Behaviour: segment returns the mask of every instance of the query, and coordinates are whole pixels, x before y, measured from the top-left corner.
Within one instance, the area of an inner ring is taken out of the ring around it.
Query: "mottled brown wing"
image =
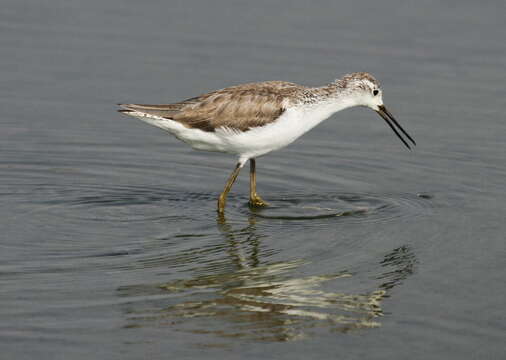
[[[188,127],[211,132],[220,127],[226,127],[242,131],[246,131],[251,128],[265,125],[274,121],[283,113],[288,102],[287,97],[300,90],[300,86],[292,83],[276,81],[245,84],[219,90],[177,103],[165,105],[153,105],[125,104],[121,106],[127,109],[163,117],[177,121]]]

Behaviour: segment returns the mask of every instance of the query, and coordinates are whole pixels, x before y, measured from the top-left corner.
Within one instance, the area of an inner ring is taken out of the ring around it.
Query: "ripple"
[[[24,198],[29,197],[35,207],[31,212],[43,211],[48,215],[58,216],[67,219],[95,221],[128,222],[167,219],[176,219],[184,214],[184,210],[192,210],[194,214],[202,213],[204,209],[201,205],[214,200],[213,194],[170,190],[166,188],[154,186],[126,186],[116,185],[112,186],[80,185],[39,185],[27,189],[28,193],[21,194]]]
[[[427,213],[432,206],[428,200],[432,197],[426,193],[423,197],[416,194],[371,194],[349,193],[330,193],[326,194],[298,194],[269,199],[270,206],[265,208],[252,210],[255,216],[266,219],[295,220],[320,220],[334,218],[339,218],[348,222],[370,223],[387,222],[402,218],[416,217]]]
[[[202,233],[201,228],[206,228],[209,234],[207,222],[195,222],[194,219],[211,219],[211,223],[215,226],[214,213],[209,211],[214,207],[213,194],[179,191],[164,188],[160,186],[135,186],[62,184],[64,185],[28,184],[15,186],[19,191],[10,192],[11,185],[3,185],[0,190],[12,205],[4,231],[7,237],[4,246],[20,254],[29,253],[31,257],[14,263],[12,271],[17,273],[48,272],[64,269],[81,272],[85,268],[136,269],[163,265],[164,261],[171,258],[172,245],[176,242],[171,237],[180,234],[198,235]],[[190,242],[194,247],[199,245],[198,238]],[[211,241],[205,235],[202,241]],[[19,233],[24,235],[19,239]]]
[[[90,185],[26,185],[26,192],[19,192],[10,196],[28,198],[34,206],[29,212],[45,211],[47,215],[52,215],[68,219],[94,221],[128,222],[170,219],[174,220],[183,217],[215,216],[215,204],[218,194],[211,192],[197,192],[174,190],[162,186]],[[369,223],[393,221],[397,219],[420,216],[430,211],[432,194],[387,193],[383,194],[357,193],[291,193],[279,194],[268,198],[269,206],[265,208],[252,209],[247,206],[248,199],[244,195],[230,194],[227,202],[226,217],[228,222],[232,223],[243,220],[245,216],[253,216],[264,219],[285,220],[321,220],[337,218],[351,222]]]
[[[51,256],[54,260],[51,264],[46,263],[45,268],[49,272],[55,267],[69,269],[77,258],[92,259],[80,265],[112,270],[167,269],[161,271],[186,270],[204,273],[226,270],[246,259],[249,264],[257,264],[260,256],[265,259],[275,255],[280,249],[261,246],[261,239],[273,236],[280,238],[290,237],[294,232],[306,231],[316,227],[323,229],[330,224],[351,224],[384,223],[423,215],[430,211],[432,200],[414,194],[381,194],[337,193],[310,194],[300,193],[279,193],[272,197],[266,195],[271,206],[260,209],[250,209],[247,196],[234,194],[229,197],[225,218],[220,218],[215,211],[217,193],[192,192],[160,186],[94,185],[66,184],[62,185],[35,184],[16,187],[25,190],[9,194],[10,201],[19,205],[13,211],[13,216],[23,220],[23,231],[27,239],[37,238],[46,233],[44,242],[20,242],[14,238],[4,246],[21,251],[37,251],[41,257]],[[28,267],[41,272],[41,266],[35,262],[23,265],[25,272]],[[353,243],[356,247],[361,242],[354,239]]]

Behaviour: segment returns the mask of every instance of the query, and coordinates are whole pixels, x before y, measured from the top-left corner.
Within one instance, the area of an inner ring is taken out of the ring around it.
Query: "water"
[[[503,111],[505,91],[504,3],[387,1],[373,6],[365,2],[224,2],[165,2],[35,1],[3,1],[0,19],[1,73],[0,182],[0,335],[1,359],[73,359],[204,358],[348,359],[503,358],[504,344],[506,165],[504,160],[506,127]],[[420,145],[408,152],[374,112],[358,108],[337,114],[292,145],[258,160],[258,191],[273,207],[254,211],[247,208],[247,170],[242,173],[229,198],[224,219],[215,214],[216,199],[236,161],[227,155],[196,152],[157,129],[114,112],[116,102],[170,102],[240,82],[274,79],[321,85],[346,72],[367,70],[383,82],[386,104]]]

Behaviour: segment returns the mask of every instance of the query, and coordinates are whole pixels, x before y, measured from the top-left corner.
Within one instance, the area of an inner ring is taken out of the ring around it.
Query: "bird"
[[[218,214],[224,214],[227,196],[241,170],[248,161],[250,162],[250,177],[249,206],[254,207],[264,207],[270,205],[257,194],[256,185],[256,158],[285,147],[335,113],[347,108],[359,106],[370,108],[379,114],[407,148],[411,150],[410,144],[416,147],[416,142],[401,126],[383,103],[383,92],[377,79],[367,72],[354,72],[343,76],[323,86],[311,87],[284,81],[268,81],[247,83],[228,87],[210,92],[175,103],[163,104],[134,104],[120,103],[118,111],[165,130],[194,149],[232,154],[237,157],[237,162],[218,198],[217,209]]]

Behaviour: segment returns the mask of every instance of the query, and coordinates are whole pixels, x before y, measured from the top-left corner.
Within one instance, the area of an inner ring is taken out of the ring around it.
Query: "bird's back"
[[[217,128],[224,127],[242,131],[261,126],[266,125],[274,121],[281,115],[294,99],[305,87],[293,83],[280,81],[261,82],[242,84],[218,90],[176,103],[159,105],[137,104],[121,104],[124,113],[133,112],[157,116],[176,121],[189,128],[194,128],[213,133]]]

